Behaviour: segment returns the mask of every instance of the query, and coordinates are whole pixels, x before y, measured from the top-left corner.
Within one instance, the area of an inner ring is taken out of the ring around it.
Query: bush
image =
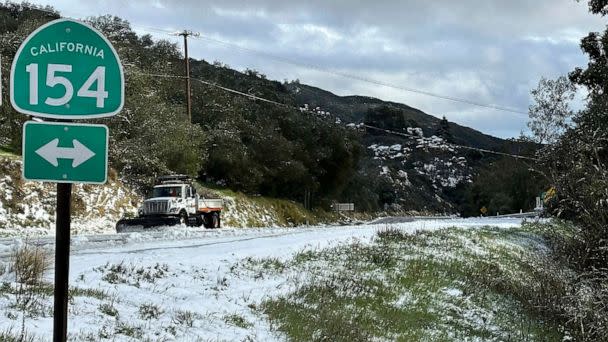
[[[45,274],[49,269],[51,265],[51,261],[49,256],[46,252],[39,248],[32,248],[26,245],[26,246],[18,249],[13,252],[12,259],[12,263],[10,271],[15,273],[16,281],[18,283],[28,285],[39,285],[43,283],[43,278]]]
[[[581,269],[579,262],[586,259],[584,247],[586,244],[582,228],[569,222],[554,221],[550,224],[541,226],[552,250],[551,256],[577,269],[572,275],[559,277],[567,285],[561,289],[561,293],[556,293],[552,296],[542,295],[535,299],[538,305],[552,308],[552,315],[561,319],[577,340],[586,341],[605,341],[605,337],[608,336],[608,293],[606,269]],[[553,283],[542,277],[541,273],[534,275],[533,281],[543,284],[547,288],[556,288]],[[586,253],[593,252],[588,249]]]
[[[141,319],[145,320],[158,319],[160,316],[164,311],[156,305],[149,303],[147,304],[142,304],[139,308],[139,315]]]
[[[408,234],[399,229],[391,226],[386,226],[386,227],[382,229],[377,232],[377,236],[382,240],[389,241],[400,241],[406,239],[407,235]]]
[[[17,285],[14,292],[15,296],[15,303],[11,306],[17,309],[23,311],[25,318],[26,314],[32,317],[48,315],[50,311],[43,299],[53,293],[53,288],[44,282],[44,276],[50,267],[50,258],[46,251],[36,247],[32,247],[26,244],[25,246],[17,249],[13,252],[9,271],[14,274]]]
[[[14,332],[10,329],[2,331],[0,331],[0,341],[5,342],[33,342],[35,341],[34,337],[25,332],[20,332],[18,333]]]
[[[191,311],[185,310],[179,310],[174,313],[172,320],[174,324],[183,326],[188,327],[193,327],[194,321],[196,317],[197,319],[197,314]]]

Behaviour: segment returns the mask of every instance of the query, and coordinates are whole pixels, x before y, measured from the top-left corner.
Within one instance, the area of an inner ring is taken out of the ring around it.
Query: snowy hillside
[[[470,168],[468,167],[466,158],[458,155],[458,148],[447,144],[440,137],[433,136],[427,138],[421,137],[404,145],[398,144],[388,146],[373,144],[368,147],[374,154],[373,159],[379,161],[380,167],[379,176],[385,176],[391,179],[399,185],[411,186],[406,169],[410,169],[405,165],[414,165],[413,170],[417,173],[426,177],[437,189],[440,187],[454,187],[461,182],[470,182],[472,177]],[[416,150],[422,150],[426,152],[433,150],[437,156],[427,161],[411,160],[412,153]],[[394,162],[398,162],[402,167],[391,168],[388,164],[396,165]],[[387,163],[390,161],[394,161],[393,163]]]
[[[429,211],[440,211],[453,212],[454,210],[449,200],[445,198],[444,192],[457,186],[462,183],[467,184],[472,181],[474,172],[463,152],[456,146],[449,144],[439,137],[435,136],[425,137],[421,128],[413,127],[408,127],[407,132],[414,137],[407,139],[403,139],[397,144],[386,144],[382,138],[377,137],[371,140],[367,147],[377,171],[377,176],[392,185],[396,198],[393,210],[407,209],[417,205],[425,205]],[[418,201],[411,201],[411,196],[417,196]]]

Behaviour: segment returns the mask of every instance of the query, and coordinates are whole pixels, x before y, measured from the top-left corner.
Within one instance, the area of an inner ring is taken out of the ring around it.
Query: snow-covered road
[[[523,220],[515,218],[503,219],[485,218],[477,219],[438,219],[434,220],[422,219],[398,223],[376,223],[352,226],[323,226],[292,228],[264,228],[211,230],[182,228],[172,228],[162,231],[117,234],[102,236],[96,235],[91,237],[80,236],[73,240],[73,258],[86,255],[125,255],[137,254],[142,256],[150,254],[162,256],[166,252],[173,255],[181,253],[189,254],[196,250],[198,255],[225,258],[230,255],[239,258],[250,256],[279,257],[290,255],[306,247],[322,248],[354,238],[361,239],[370,239],[378,230],[393,226],[412,233],[418,230],[433,230],[453,227],[472,228],[486,226],[511,227],[519,226]]]
[[[84,289],[97,289],[106,293],[105,298],[76,297],[70,309],[69,330],[73,339],[80,340],[91,334],[101,336],[105,330],[116,332],[122,323],[140,329],[143,337],[189,341],[198,339],[241,340],[249,337],[255,340],[281,340],[271,330],[268,324],[253,307],[268,298],[283,294],[293,289],[294,278],[297,274],[286,274],[277,278],[260,279],[238,267],[245,260],[258,260],[272,258],[287,260],[299,252],[320,249],[354,241],[369,242],[379,229],[386,229],[388,224],[369,224],[356,226],[338,226],[294,228],[236,229],[206,230],[183,228],[163,231],[102,236],[78,236],[73,239],[70,263],[70,285]],[[521,219],[507,218],[503,219],[462,219],[430,220],[396,223],[390,226],[406,231],[434,230],[452,227],[469,228],[492,226],[507,228],[521,226]],[[47,337],[52,328],[52,317],[27,318],[27,329],[41,337]],[[175,317],[178,312],[193,312],[198,318],[191,327],[176,326]],[[141,308],[148,304],[158,306],[162,312],[152,322],[141,315]],[[227,317],[243,317],[248,323],[248,329],[232,325]],[[102,305],[112,305],[120,315],[114,316],[99,312]],[[0,322],[0,330],[12,328],[19,323],[18,318]],[[0,252],[14,249],[15,239],[9,244],[7,239],[0,242]],[[0,298],[0,310],[7,307],[6,301]],[[53,278],[52,271],[46,276],[50,283]],[[129,340],[122,335],[117,335],[117,340]],[[8,281],[6,273],[0,280]]]
[[[519,223],[522,219],[515,219],[477,218],[472,219],[440,218],[389,217],[380,219],[365,225],[347,226],[324,226],[289,228],[228,228],[217,230],[183,227],[168,227],[154,230],[121,234],[102,234],[76,235],[72,237],[71,251],[73,255],[92,253],[110,254],[123,253],[134,253],[151,249],[204,247],[209,245],[224,244],[242,241],[265,239],[291,235],[304,237],[293,241],[307,241],[320,240],[318,242],[339,240],[350,237],[361,237],[369,235],[381,228],[397,225],[411,231],[422,229],[435,229],[453,226],[477,226],[503,224],[507,222]],[[0,238],[0,261],[8,259],[15,247],[26,243],[52,250],[55,240],[54,236],[32,238],[22,237]],[[317,239],[313,237],[319,235]]]

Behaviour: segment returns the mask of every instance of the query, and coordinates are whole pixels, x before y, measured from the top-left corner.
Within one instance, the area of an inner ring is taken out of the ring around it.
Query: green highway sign
[[[23,179],[64,183],[83,183],[104,184],[107,179],[108,153],[108,128],[103,125],[62,123],[39,122],[29,121],[24,124],[23,133]]]
[[[118,55],[109,41],[97,30],[81,22],[69,19],[58,19],[41,26],[27,37],[18,50],[13,61],[11,72],[10,100],[12,105],[17,111],[29,115],[61,119],[86,119],[104,117],[115,115],[122,109],[124,102],[124,75]]]

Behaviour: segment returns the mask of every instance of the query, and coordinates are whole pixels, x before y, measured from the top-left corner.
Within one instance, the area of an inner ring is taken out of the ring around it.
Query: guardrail
[[[508,214],[492,216],[486,216],[486,218],[510,218],[508,217],[515,218],[522,218],[535,217],[539,217],[540,213],[538,212],[528,212],[524,213],[520,213]]]

